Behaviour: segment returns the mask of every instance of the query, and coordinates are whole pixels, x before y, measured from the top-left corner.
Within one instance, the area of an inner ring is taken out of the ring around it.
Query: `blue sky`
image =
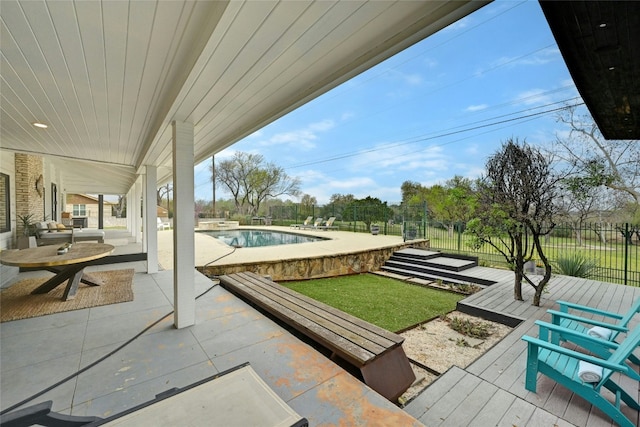
[[[475,179],[482,174],[487,158],[498,150],[502,142],[512,137],[542,146],[550,144],[563,129],[550,110],[581,101],[537,1],[495,1],[471,15],[376,66],[217,154],[216,162],[229,158],[236,151],[258,153],[284,169],[288,175],[300,178],[302,192],[315,197],[320,204],[327,203],[332,194],[352,194],[357,198],[372,196],[394,204],[401,200],[400,185],[407,179],[427,186],[444,182],[456,175]],[[212,200],[209,160],[195,166],[196,199]],[[220,188],[216,194],[217,199],[230,197]]]

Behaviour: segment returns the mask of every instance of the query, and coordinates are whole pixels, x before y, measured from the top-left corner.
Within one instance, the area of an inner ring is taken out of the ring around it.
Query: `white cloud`
[[[262,146],[285,145],[298,149],[310,150],[316,147],[315,141],[318,139],[318,133],[325,132],[333,128],[335,124],[333,120],[326,119],[324,120],[312,123],[303,128],[286,132],[277,133],[268,138],[260,140],[259,145]]]
[[[471,144],[464,150],[467,155],[471,155],[474,156],[479,154],[480,152],[480,148],[478,144]]]
[[[326,131],[331,129],[335,126],[333,120],[326,119],[319,122],[310,124],[308,127],[310,130],[319,132]]]
[[[439,64],[439,63],[436,59],[430,58],[426,58],[423,60],[423,64],[427,67],[425,68],[431,69],[436,68]]]
[[[418,73],[407,73],[400,71],[397,69],[390,69],[387,74],[388,74],[390,80],[395,81],[399,81],[404,84],[410,86],[417,86],[422,85],[424,80],[422,75]],[[389,92],[393,94],[398,93],[403,93],[402,88],[401,90]]]
[[[514,67],[517,66],[534,66],[545,65],[553,61],[556,61],[562,59],[560,53],[557,47],[552,47],[538,51],[532,54],[518,57],[510,57],[504,56],[495,60],[490,64],[490,68],[502,66]]]
[[[527,105],[531,105],[546,104],[552,102],[553,98],[549,95],[545,95],[546,90],[535,88],[537,89],[532,89],[519,93],[516,97],[514,101],[517,103]]]
[[[469,17],[465,17],[453,23],[441,30],[442,32],[455,31],[459,31],[464,29],[468,27],[471,22],[471,18]]]
[[[340,118],[343,121],[351,120],[350,119],[355,117],[356,115],[355,113],[351,112],[346,112],[342,114]]]
[[[477,105],[471,105],[466,108],[465,111],[472,112],[480,111],[485,109],[489,107],[488,106],[487,104],[481,104]]]
[[[441,169],[446,167],[446,158],[441,147],[433,146],[422,148],[412,144],[410,145],[396,146],[388,147],[384,145],[379,145],[372,150],[357,157],[352,161],[351,170],[360,170],[369,172],[380,171],[391,168],[395,171],[409,171],[424,168],[430,168]]]
[[[481,76],[498,68],[503,68],[512,69],[516,67],[542,66],[562,59],[561,55],[557,47],[551,47],[534,53],[532,54],[518,57],[504,56],[498,58],[490,62],[486,67],[478,69],[474,74],[477,77]]]

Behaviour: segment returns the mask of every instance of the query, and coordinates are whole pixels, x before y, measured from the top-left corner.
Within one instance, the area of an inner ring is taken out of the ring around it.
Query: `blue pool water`
[[[244,247],[260,247],[311,242],[326,240],[324,238],[277,231],[248,229],[236,229],[232,230],[198,231],[201,233],[207,234],[221,240],[229,246]]]

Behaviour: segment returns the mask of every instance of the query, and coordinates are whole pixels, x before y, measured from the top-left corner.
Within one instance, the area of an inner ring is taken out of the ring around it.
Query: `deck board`
[[[483,278],[497,281],[497,283],[461,301],[458,305],[484,311],[489,315],[494,313],[524,320],[513,331],[465,369],[454,367],[443,374],[422,393],[407,405],[406,410],[426,425],[459,426],[486,425],[511,426],[587,426],[591,427],[614,426],[613,422],[600,411],[565,388],[543,376],[539,376],[537,393],[528,392],[524,387],[526,363],[526,343],[520,339],[524,335],[537,336],[538,329],[534,322],[539,319],[549,321],[550,317],[545,310],[558,308],[556,301],[560,299],[619,313],[627,311],[635,299],[640,298],[640,288],[564,276],[552,276],[548,290],[542,296],[541,307],[531,305],[534,289],[523,282],[523,301],[514,301],[513,296],[513,273],[506,271],[496,273],[494,268],[474,267],[476,274],[485,274]],[[640,388],[638,382],[628,378],[619,376],[615,379],[640,402]],[[623,410],[631,419],[640,425],[640,414],[625,406]],[[636,326],[640,321],[640,314],[632,320],[630,327]]]

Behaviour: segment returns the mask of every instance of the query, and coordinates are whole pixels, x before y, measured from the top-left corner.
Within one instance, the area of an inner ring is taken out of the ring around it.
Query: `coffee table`
[[[33,291],[32,294],[41,294],[49,292],[66,281],[68,281],[62,300],[69,300],[75,297],[80,282],[93,286],[99,286],[103,283],[83,270],[93,261],[105,257],[113,252],[115,246],[102,243],[76,243],[71,246],[67,253],[61,255],[57,254],[59,246],[52,245],[13,251],[1,251],[0,256],[0,264],[25,268],[42,268],[56,274]]]

